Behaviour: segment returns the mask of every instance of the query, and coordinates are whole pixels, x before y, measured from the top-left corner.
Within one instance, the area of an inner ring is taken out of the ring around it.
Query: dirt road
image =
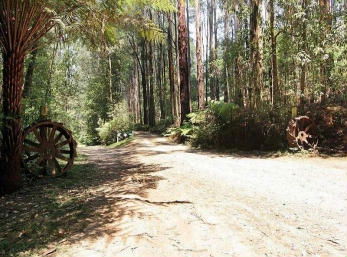
[[[347,257],[347,159],[327,159],[317,158],[299,159],[292,157],[245,157],[234,155],[222,155],[191,150],[187,146],[171,144],[166,139],[144,133],[138,133],[134,142],[124,148],[112,149],[100,147],[87,147],[81,151],[106,174],[119,174],[118,179],[113,179],[92,191],[110,203],[98,211],[98,215],[105,221],[102,226],[91,226],[83,229],[84,237],[60,249],[56,256],[96,257],[101,256],[120,257],[127,256],[150,257],[212,256],[217,257],[228,256],[249,257],[278,256],[282,257],[307,256]]]

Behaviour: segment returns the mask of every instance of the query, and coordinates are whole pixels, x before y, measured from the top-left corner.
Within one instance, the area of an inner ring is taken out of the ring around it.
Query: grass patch
[[[112,144],[107,146],[109,148],[117,148],[122,147],[129,144],[130,143],[134,140],[134,139],[133,135],[132,137],[127,138],[123,140]]]

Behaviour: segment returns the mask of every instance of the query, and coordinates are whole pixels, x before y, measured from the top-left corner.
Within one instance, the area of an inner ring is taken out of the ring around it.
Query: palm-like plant
[[[6,193],[16,190],[21,184],[21,179],[20,168],[21,164],[22,142],[21,107],[21,102],[23,90],[24,68],[24,61],[27,54],[34,49],[35,43],[53,27],[55,14],[40,1],[28,0],[2,0],[0,3],[0,44],[3,57],[3,104],[4,122],[2,132],[3,136],[1,170],[1,190]]]

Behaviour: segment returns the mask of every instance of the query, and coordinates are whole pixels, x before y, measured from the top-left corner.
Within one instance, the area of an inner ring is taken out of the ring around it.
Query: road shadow
[[[124,217],[139,217],[147,215],[133,201],[142,201],[148,204],[166,206],[171,203],[163,202],[151,202],[146,200],[147,191],[156,188],[162,177],[155,174],[167,168],[154,165],[145,165],[134,158],[131,148],[127,147],[123,149],[100,148],[83,149],[79,152],[88,157],[88,161],[84,160],[77,161],[72,170],[68,172],[66,177],[58,178],[50,178],[27,182],[23,189],[13,194],[0,198],[0,256],[29,256],[38,251],[45,249],[52,252],[49,256],[54,256],[55,247],[66,242],[70,244],[86,239],[96,239],[101,236],[112,237],[120,233],[126,234],[131,232],[131,227],[123,222]]]

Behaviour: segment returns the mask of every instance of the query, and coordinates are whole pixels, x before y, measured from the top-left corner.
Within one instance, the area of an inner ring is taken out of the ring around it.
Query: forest
[[[140,160],[146,156],[150,159],[161,152],[160,142],[178,152],[188,145],[195,151],[217,151],[245,154],[246,158],[254,154],[266,159],[274,154],[284,155],[297,153],[337,159],[336,167],[342,167],[347,150],[347,0],[84,0],[0,0],[0,70],[1,92],[0,127],[0,196],[26,189],[33,179],[27,172],[38,172],[38,177],[53,176],[71,168],[75,157],[77,161],[71,172],[82,179],[82,169],[95,169],[79,165],[85,161],[110,165],[110,153],[106,150],[117,144],[126,145],[111,160],[123,170],[128,170],[127,155],[133,155]],[[11,243],[5,244],[0,232],[0,255],[15,256],[28,247],[9,250]],[[336,256],[334,250],[322,250],[322,256]],[[146,189],[156,188],[143,177]],[[300,256],[290,250],[282,252],[293,256]],[[146,165],[141,176],[150,175]],[[44,129],[38,129],[40,122],[47,125]],[[168,137],[168,143],[162,143],[162,136]],[[69,162],[64,169],[60,164],[64,161]],[[261,253],[256,256],[275,256]],[[121,181],[123,175],[112,180]],[[154,145],[150,150],[147,141]],[[310,176],[308,169],[301,168]]]
[[[331,145],[343,148],[343,132],[346,115],[346,60],[346,13],[347,2],[326,0],[310,1],[218,1],[214,0],[173,2],[169,0],[89,1],[75,0],[43,3],[32,1],[7,1],[2,2],[1,33],[3,80],[2,94],[3,136],[8,138],[8,126],[16,134],[23,128],[41,119],[43,109],[46,113],[45,119],[60,121],[72,131],[77,141],[85,145],[108,144],[116,142],[118,134],[136,129],[142,129],[169,134],[178,142],[191,141],[195,146],[269,150],[282,149],[288,145],[285,137],[287,122],[295,116],[309,112],[314,117],[322,106],[337,105],[337,113],[329,114],[335,118],[338,128],[326,137],[341,137],[338,145],[334,139]],[[11,142],[4,141],[2,158],[8,159],[9,170],[19,170],[17,160],[10,161],[11,157],[19,159],[22,151],[18,146],[22,140],[18,135],[12,135]],[[13,69],[8,59],[17,43],[22,45]],[[38,31],[25,34],[24,25]],[[16,125],[8,119],[18,115]],[[16,87],[15,96],[8,91]],[[16,16],[25,15],[20,21]],[[13,109],[7,109],[13,101]],[[322,141],[321,146],[330,144]],[[18,37],[11,37],[11,32]]]

